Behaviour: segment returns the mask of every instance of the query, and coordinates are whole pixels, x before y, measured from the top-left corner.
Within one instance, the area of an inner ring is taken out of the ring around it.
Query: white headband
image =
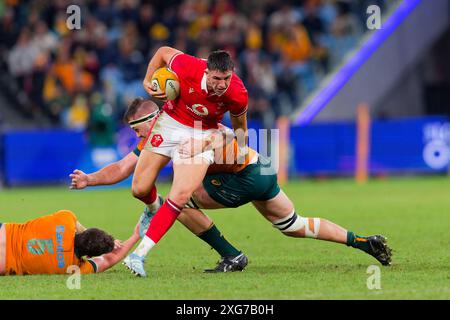
[[[150,121],[158,114],[159,110],[155,110],[155,111],[140,118],[135,120],[129,121],[129,124],[131,128],[134,128],[139,125],[143,123],[149,122]]]

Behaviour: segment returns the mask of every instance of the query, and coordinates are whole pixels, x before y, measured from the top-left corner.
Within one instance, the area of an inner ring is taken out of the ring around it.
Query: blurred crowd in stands
[[[314,0],[292,1],[262,0],[102,0],[95,1],[47,0],[23,1],[19,0],[2,0],[0,4],[0,43],[2,90],[9,93],[15,104],[28,117],[43,116],[56,126],[85,129],[99,133],[99,144],[109,144],[128,102],[137,96],[148,97],[141,84],[149,60],[159,46],[168,45],[198,57],[206,57],[210,51],[218,49],[229,50],[237,64],[237,71],[249,90],[249,116],[262,122],[264,127],[273,127],[276,117],[291,114],[304,98],[316,88],[319,80],[341,61],[345,54],[352,49],[365,31],[368,4],[377,4],[383,9],[385,0]],[[77,4],[81,9],[81,30],[68,30],[66,21],[70,14],[66,12],[68,5]]]

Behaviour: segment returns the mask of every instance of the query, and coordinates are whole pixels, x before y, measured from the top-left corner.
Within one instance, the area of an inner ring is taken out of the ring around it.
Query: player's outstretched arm
[[[151,83],[151,79],[154,73],[157,69],[168,65],[173,57],[177,54],[182,52],[174,48],[166,46],[163,46],[158,49],[155,54],[150,61],[148,65],[146,74],[143,83],[144,89],[153,97],[159,99],[165,100],[165,93],[158,91],[154,91]]]
[[[111,252],[98,257],[91,259],[96,263],[97,267],[97,273],[102,272],[110,268],[115,265],[123,259],[133,247],[140,239],[139,234],[139,222],[135,227],[134,231],[131,237],[125,241],[119,246],[116,245],[114,250]]]
[[[231,115],[231,120],[232,126],[236,135],[239,149],[239,155],[238,162],[248,155],[248,136],[247,119],[247,115],[248,114],[244,113],[242,115],[236,116]]]
[[[87,174],[82,171],[77,169],[73,171],[73,173],[69,175],[71,179],[70,189],[83,189],[89,186],[104,185],[109,185],[117,183],[124,180],[132,174],[137,163],[138,156],[132,152],[126,156],[122,159],[107,166],[91,174]]]

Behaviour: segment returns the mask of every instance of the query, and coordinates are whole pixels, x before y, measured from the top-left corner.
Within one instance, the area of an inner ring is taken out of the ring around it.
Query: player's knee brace
[[[273,226],[279,230],[284,233],[290,232],[294,232],[303,228],[305,232],[305,237],[312,238],[317,238],[319,233],[320,225],[320,218],[305,218],[300,216],[294,212],[283,219],[278,220],[273,223]]]

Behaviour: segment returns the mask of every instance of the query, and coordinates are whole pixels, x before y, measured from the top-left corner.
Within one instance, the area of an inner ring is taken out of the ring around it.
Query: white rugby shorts
[[[162,111],[155,123],[150,134],[150,136],[144,148],[146,150],[169,157],[174,161],[179,160],[180,156],[178,151],[178,147],[180,143],[192,137],[199,139],[209,136],[212,132],[216,131],[215,129],[201,130],[201,125],[198,129],[187,126],[177,121],[163,111]],[[206,160],[210,164],[212,164],[214,160],[214,154],[213,150],[209,150],[195,156],[194,159],[200,157]]]

